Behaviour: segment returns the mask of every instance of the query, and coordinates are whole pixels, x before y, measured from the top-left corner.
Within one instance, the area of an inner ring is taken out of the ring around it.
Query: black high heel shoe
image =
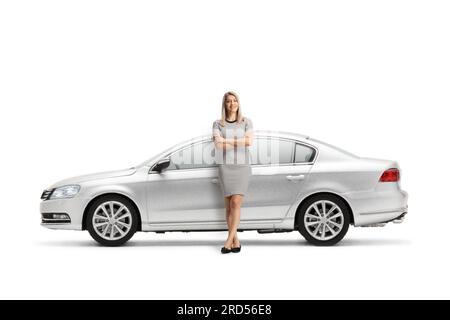
[[[221,253],[224,254],[232,252],[232,248],[230,248],[222,247],[221,249]]]
[[[240,252],[241,250],[241,245],[238,247],[233,247],[231,248],[231,252],[236,253]]]

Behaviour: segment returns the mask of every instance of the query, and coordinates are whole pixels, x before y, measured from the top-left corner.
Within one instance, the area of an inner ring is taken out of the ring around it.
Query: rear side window
[[[297,143],[295,147],[295,163],[299,163],[312,162],[314,158],[315,154],[315,150],[313,148],[300,144]]]
[[[274,137],[258,137],[253,140],[254,141],[249,149],[251,156],[252,164],[259,165],[287,164],[292,163],[294,158],[294,142],[290,140],[279,139]]]

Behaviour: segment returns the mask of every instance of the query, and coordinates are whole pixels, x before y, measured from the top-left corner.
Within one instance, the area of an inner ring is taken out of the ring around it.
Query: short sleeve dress
[[[227,150],[216,148],[215,153],[216,162],[218,165],[218,176],[224,197],[230,196],[236,194],[245,195],[248,189],[249,181],[251,174],[251,155],[247,146],[236,146]],[[213,137],[215,134],[219,134],[224,138],[229,139],[238,138],[236,139],[244,138],[245,135],[253,131],[253,126],[252,121],[248,118],[244,118],[239,124],[237,120],[230,122],[225,120],[225,126],[220,125],[220,120],[216,120],[213,124]]]

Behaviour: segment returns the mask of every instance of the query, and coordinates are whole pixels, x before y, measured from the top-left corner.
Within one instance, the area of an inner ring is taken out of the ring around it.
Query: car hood
[[[52,185],[50,188],[54,188],[59,187],[65,185],[73,184],[77,184],[89,181],[124,176],[128,176],[134,174],[137,170],[134,168],[128,168],[130,169],[117,170],[90,174],[78,176],[62,180]]]

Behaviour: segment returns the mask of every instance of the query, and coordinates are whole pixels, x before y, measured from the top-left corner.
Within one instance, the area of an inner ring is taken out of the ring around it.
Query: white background
[[[0,298],[251,299],[369,298],[382,299],[407,298],[450,298],[448,163],[448,118],[450,78],[450,7],[447,1],[154,1],[2,1],[0,5],[0,45],[1,167]],[[326,248],[308,246],[298,233],[260,235],[255,232],[240,233],[243,251],[239,254],[220,255],[226,232],[202,233],[137,234],[127,246],[116,248],[99,247],[86,232],[48,230],[40,227],[39,200],[42,191],[56,181],[76,175],[131,167],[180,141],[211,131],[212,122],[220,116],[222,94],[230,89],[240,93],[243,114],[251,118],[256,129],[281,130],[306,134],[362,156],[398,160],[402,170],[402,188],[409,193],[409,214],[403,224],[376,228],[350,228],[346,237],[338,246]]]

